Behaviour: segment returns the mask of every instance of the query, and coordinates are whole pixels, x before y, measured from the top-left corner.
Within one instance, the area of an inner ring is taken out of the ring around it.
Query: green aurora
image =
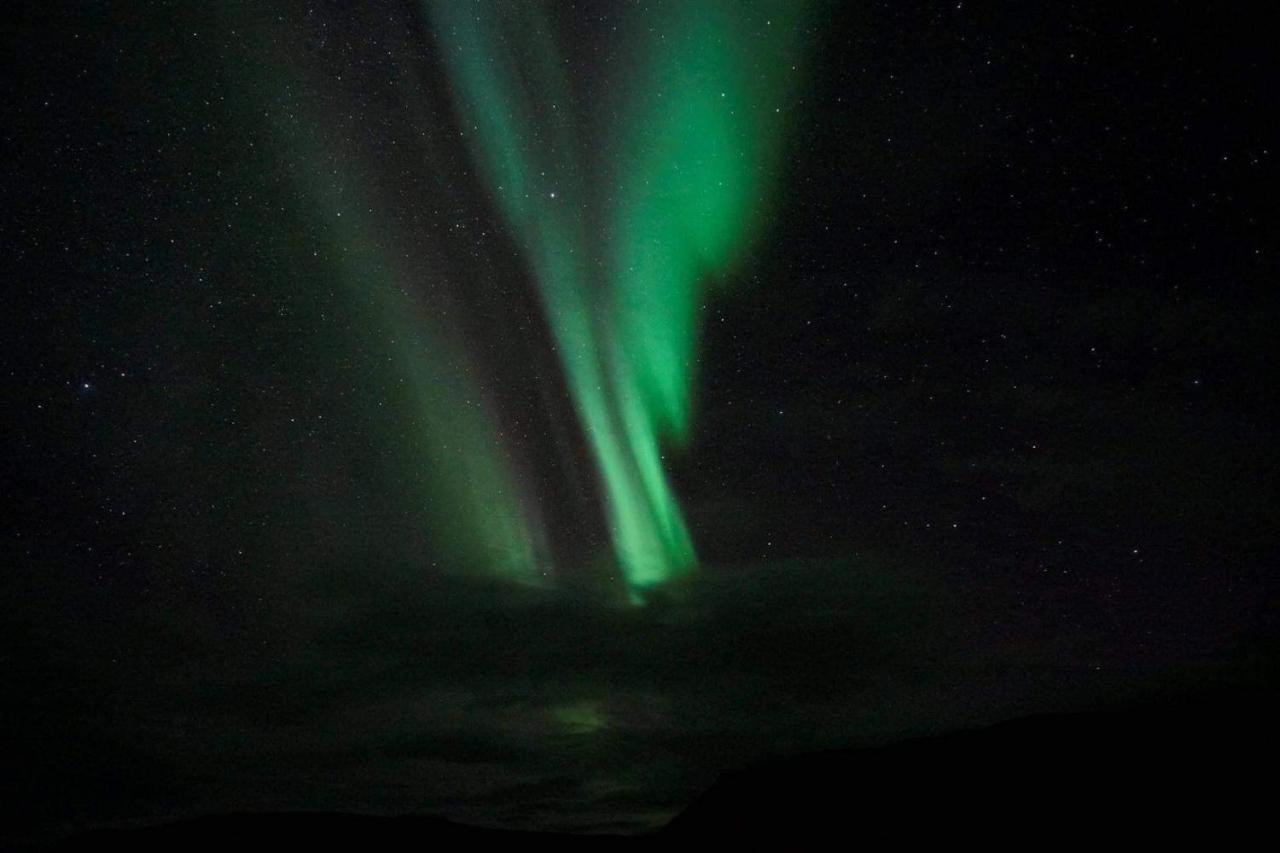
[[[302,57],[278,47],[290,42],[262,16],[243,14],[235,20],[246,27],[244,47],[227,66],[233,85],[247,97],[244,121],[266,120],[266,137],[276,162],[285,162],[298,198],[305,202],[280,220],[256,222],[254,228],[274,231],[284,245],[295,230],[320,236],[313,280],[318,287],[337,286],[349,326],[342,339],[316,344],[345,354],[338,359],[361,365],[367,387],[385,389],[381,395],[356,397],[348,414],[392,450],[392,465],[374,474],[419,521],[432,542],[432,568],[446,573],[485,575],[527,586],[544,586],[549,579],[546,539],[537,502],[525,491],[517,452],[503,437],[496,407],[467,339],[450,321],[451,306],[436,281],[443,273],[411,258],[431,258],[431,249],[416,245],[416,254],[405,253],[412,237],[373,212],[390,203],[367,167],[368,157],[344,147],[337,135],[325,131],[335,123],[322,105],[306,99],[285,109],[291,91],[309,91],[309,71]],[[407,104],[421,94],[404,91]],[[419,293],[426,289],[433,304]]]
[[[566,72],[567,60],[539,4],[472,4],[438,0],[428,3],[469,143],[498,207],[516,236],[537,281],[572,397],[598,467],[615,554],[634,600],[642,600],[644,590],[688,572],[697,561],[692,541],[663,464],[663,445],[684,443],[690,433],[699,312],[709,283],[729,277],[765,217],[775,177],[788,104],[801,72],[800,51],[805,20],[800,2],[753,5],[671,0],[625,20],[609,86],[595,90]]]

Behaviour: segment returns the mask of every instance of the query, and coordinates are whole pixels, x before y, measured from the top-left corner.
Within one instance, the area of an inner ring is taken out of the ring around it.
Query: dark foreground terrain
[[[1030,717],[976,730],[866,750],[833,752],[799,757],[728,775],[669,824],[660,837],[695,841],[722,838],[784,843],[797,838],[848,837],[878,845],[962,840],[1028,849],[1098,843],[1215,843],[1259,837],[1273,822],[1276,791],[1276,695],[1272,692],[1240,691],[1129,712]]]
[[[425,844],[537,842],[626,845],[701,842],[783,845],[836,840],[883,845],[914,841],[969,841],[1006,846],[1049,848],[1086,843],[1227,843],[1262,837],[1270,824],[1277,786],[1276,693],[1251,690],[1220,693],[1124,712],[1031,717],[976,730],[870,749],[838,751],[795,757],[726,775],[658,834],[640,839],[524,833],[468,827],[438,819],[302,813],[213,816],[148,828],[94,830],[63,840],[57,850],[246,850],[326,846],[380,849]]]

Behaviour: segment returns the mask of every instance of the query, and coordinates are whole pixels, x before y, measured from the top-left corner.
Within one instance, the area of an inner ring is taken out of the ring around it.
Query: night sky
[[[0,539],[5,832],[34,834],[233,811],[311,810],[437,815],[484,826],[629,833],[660,827],[725,769],[807,750],[884,743],[1042,712],[1118,707],[1218,685],[1263,682],[1276,674],[1274,399],[1277,257],[1274,25],[1227,3],[551,2],[253,2],[30,3],[5,8],[0,241],[5,521]]]

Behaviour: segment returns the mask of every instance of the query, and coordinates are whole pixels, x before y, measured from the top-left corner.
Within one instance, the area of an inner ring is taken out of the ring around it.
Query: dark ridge
[[[320,849],[425,849],[434,843],[459,844],[567,843],[571,846],[624,840],[621,836],[577,835],[480,828],[433,817],[403,816],[394,817],[318,812],[213,815],[148,827],[100,829],[80,833],[49,848],[61,851],[119,850],[138,851],[222,851],[234,853],[256,850]]]
[[[827,752],[780,760],[726,775],[658,834],[663,840],[770,843],[842,838],[873,843],[959,839],[1042,847],[1107,841],[1206,843],[1249,839],[1270,827],[1275,802],[1277,693],[1245,690],[1181,700],[1175,704],[1120,712],[1030,717],[975,730],[869,749]]]
[[[473,827],[431,817],[385,817],[323,813],[227,814],[141,828],[89,830],[52,847],[72,851],[105,849],[211,851],[297,848],[312,845],[377,849],[436,843],[528,842],[581,845],[712,841],[787,845],[843,839],[873,844],[948,840],[1055,848],[1097,842],[1220,843],[1251,838],[1264,832],[1275,799],[1277,744],[1275,729],[1280,693],[1258,689],[1220,692],[1127,711],[1033,716],[979,729],[874,748],[825,752],[781,759],[726,775],[656,835],[645,837],[528,832]]]

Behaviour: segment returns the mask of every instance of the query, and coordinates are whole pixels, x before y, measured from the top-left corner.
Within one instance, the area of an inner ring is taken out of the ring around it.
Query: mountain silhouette
[[[1236,689],[1126,711],[1030,716],[978,729],[869,748],[832,751],[789,757],[728,773],[656,834],[638,837],[527,832],[472,827],[433,817],[388,817],[319,813],[215,815],[144,828],[90,830],[56,844],[57,850],[249,850],[318,845],[378,849],[420,844],[533,843],[660,846],[696,842],[761,845],[888,844],[961,841],[1006,847],[1062,848],[1084,844],[1143,843],[1224,844],[1262,837],[1275,799],[1277,694],[1272,691]]]
[[[1068,844],[1243,841],[1266,827],[1275,802],[1277,697],[1272,691],[1230,691],[1124,712],[1035,716],[959,733],[867,749],[836,751],[789,758],[728,774],[664,828],[659,837],[672,840],[791,844],[832,838],[877,844],[958,840],[1044,848]]]

